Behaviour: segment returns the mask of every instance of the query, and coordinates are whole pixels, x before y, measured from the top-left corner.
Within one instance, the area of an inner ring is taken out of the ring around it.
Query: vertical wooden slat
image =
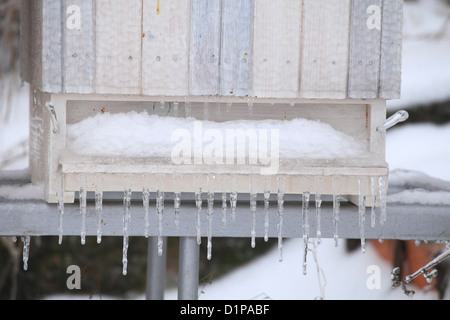
[[[254,3],[254,10],[253,69],[252,73],[253,95],[260,97],[276,97],[292,98],[297,96],[298,92],[299,77],[300,37],[302,21],[302,1],[270,0],[259,0]]]
[[[300,90],[300,97],[305,98],[346,98],[347,94],[348,65],[349,49],[349,40],[350,0],[304,0],[303,18],[302,47],[302,56]]]
[[[95,36],[94,15],[93,0],[63,0],[63,9],[64,17],[63,21],[64,39],[64,60],[65,64],[64,81],[64,91],[68,93],[93,93],[94,81],[95,59]]]
[[[42,86],[41,84],[42,91],[52,93],[60,93],[62,90],[62,80],[64,71],[62,67],[62,41],[61,18],[61,10],[62,2],[59,0],[43,0],[42,5]]]
[[[143,93],[149,95],[164,95],[183,96],[188,94],[189,72],[189,42],[190,20],[190,0],[144,0],[143,15],[143,61],[142,65],[143,81]]]
[[[227,0],[222,2],[222,37],[220,59],[220,95],[227,96],[243,96],[248,95],[249,91],[250,75],[250,65],[252,58],[252,37],[253,7],[252,0]]]
[[[137,94],[141,93],[141,51],[142,29],[141,25],[142,19],[142,0],[127,1],[107,0],[96,0],[96,67],[95,84],[97,93],[114,94]]]
[[[402,42],[403,8],[403,0],[384,0],[383,4],[382,27],[381,52],[380,75],[380,86],[379,97],[383,99],[389,99],[400,98],[401,90],[402,47]]]
[[[351,19],[350,42],[349,76],[348,83],[348,98],[364,98],[371,99],[379,97],[378,96],[380,57],[382,0],[360,0],[353,1]]]
[[[20,40],[20,73],[22,81],[29,82],[30,84],[32,77],[31,73],[32,71],[31,54],[32,46],[32,42],[31,33],[33,14],[36,15],[36,12],[32,11],[32,2],[28,0],[21,0],[21,4],[20,31],[21,35]]]
[[[219,71],[221,32],[221,0],[192,0],[191,7],[191,25],[190,48],[190,94],[195,95],[215,95],[219,93]]]

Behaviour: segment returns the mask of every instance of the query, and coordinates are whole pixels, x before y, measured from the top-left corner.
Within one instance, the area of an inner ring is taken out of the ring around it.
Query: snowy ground
[[[308,275],[304,276],[301,269],[302,247],[302,240],[285,240],[284,259],[283,263],[278,263],[278,254],[275,250],[203,288],[201,299],[312,299],[319,297],[330,299],[407,299],[400,289],[392,290],[389,285],[391,267],[378,257],[369,244],[365,256],[358,250],[351,254],[346,253],[342,244],[336,249],[332,240],[323,240],[322,244],[315,249],[317,264],[309,253]],[[403,54],[403,83],[401,99],[389,102],[388,109],[393,110],[410,107],[419,104],[427,104],[450,99],[450,8],[444,6],[437,0],[420,0],[415,3],[405,3],[405,36]],[[450,124],[439,126],[431,124],[405,124],[387,131],[387,160],[391,169],[406,169],[421,172],[431,177],[450,182]],[[27,168],[28,163],[27,156],[20,156],[27,150],[28,128],[28,87],[17,90],[11,98],[12,109],[0,108],[0,168],[11,170]],[[373,266],[380,269],[381,282],[379,288],[369,289]],[[436,293],[418,292],[414,299],[436,299]],[[176,290],[168,290],[167,299],[176,299]],[[11,163],[1,163],[7,158],[11,158],[12,152],[18,153]],[[8,80],[0,79],[0,84],[3,89]],[[320,268],[320,284],[316,267]],[[5,101],[1,99],[0,104],[4,105]]]

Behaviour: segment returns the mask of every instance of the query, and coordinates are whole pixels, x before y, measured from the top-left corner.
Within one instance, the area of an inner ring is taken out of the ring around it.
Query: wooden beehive
[[[216,105],[220,103],[232,106],[225,113],[207,112],[208,120],[218,121],[305,118],[324,122],[366,144],[368,153],[363,159],[315,160],[281,160],[278,175],[286,178],[285,193],[300,193],[317,189],[315,177],[321,177],[321,192],[330,194],[359,195],[358,180],[365,185],[364,192],[370,197],[371,178],[388,177],[388,167],[385,161],[385,134],[376,130],[386,120],[386,100],[400,97],[401,64],[402,0],[396,0],[178,0],[62,0],[22,0],[22,79],[32,85],[30,154],[33,182],[45,182],[47,201],[55,202],[61,176],[67,201],[73,201],[75,191],[79,190],[79,176],[86,177],[88,190],[94,191],[96,176],[103,175],[105,191],[122,191],[125,176],[129,178],[132,190],[142,191],[144,185],[169,191],[193,192],[208,175],[215,175],[217,191],[228,192],[232,190],[230,177],[237,177],[237,192],[250,192],[250,185],[257,186],[255,192],[264,192],[264,178],[258,167],[247,165],[220,167],[172,164],[168,159],[138,159],[81,157],[67,151],[66,126],[100,112],[101,106],[108,112],[123,112],[144,110],[149,103],[164,101],[179,104],[179,113],[168,112],[169,116],[192,116],[202,120],[205,116],[204,104]],[[333,182],[337,176],[340,182],[338,187]],[[53,121],[48,106],[53,107]],[[174,177],[183,176],[182,183]]]

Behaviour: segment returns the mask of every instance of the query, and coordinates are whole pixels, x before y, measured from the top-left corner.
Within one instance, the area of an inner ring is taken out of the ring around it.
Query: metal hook
[[[55,133],[56,134],[60,132],[59,121],[58,123],[56,112],[53,103],[49,102],[46,102],[45,105],[48,110],[50,113],[51,120],[53,125],[53,133]]]
[[[382,126],[376,128],[377,132],[381,133],[384,132],[390,128],[401,122],[405,121],[409,118],[409,114],[406,110],[402,110],[397,112],[386,120]]]

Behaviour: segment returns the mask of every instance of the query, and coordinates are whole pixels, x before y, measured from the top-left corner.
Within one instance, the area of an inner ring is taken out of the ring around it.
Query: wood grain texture
[[[342,99],[347,97],[349,42],[350,0],[305,0],[303,9],[302,56],[300,90],[300,97],[305,98],[330,98]]]
[[[149,95],[164,95],[183,96],[188,95],[189,73],[189,42],[190,20],[190,0],[167,0],[163,1],[151,0],[143,2],[143,53],[142,71],[143,75],[143,93]]]
[[[92,0],[63,0],[63,9],[64,17],[63,21],[64,45],[64,60],[65,64],[64,81],[64,92],[71,93],[94,93],[95,55],[95,40],[94,9]],[[78,19],[78,15],[80,19],[79,29],[70,26],[73,21]],[[80,11],[76,13],[72,6],[77,6]]]
[[[222,35],[220,59],[220,95],[227,96],[245,96],[249,94],[250,74],[250,64],[252,60],[252,37],[253,15],[253,0],[228,0],[222,2]]]
[[[254,2],[254,25],[252,82],[253,88],[253,95],[260,97],[271,97],[275,98],[280,97],[290,98],[296,97],[298,93],[299,75],[300,39],[302,20],[302,5],[301,1],[268,0],[262,0]]]
[[[142,29],[141,25],[142,15],[142,0],[128,1],[106,0],[96,0],[96,71],[95,80],[97,93],[114,94],[137,94],[141,93],[141,51]]]
[[[378,93],[379,79],[381,36],[381,20],[382,0],[360,0],[352,2],[350,40],[349,78],[348,81],[348,98],[378,98]],[[376,12],[372,11],[372,7]],[[371,20],[376,18],[376,21]]]
[[[191,25],[190,48],[190,94],[195,95],[214,95],[219,94],[219,69],[220,55],[221,33],[221,0],[192,0],[191,5]]]
[[[41,85],[42,91],[52,93],[60,93],[62,90],[62,83],[64,68],[62,68],[62,44],[61,11],[62,2],[59,0],[42,0],[42,67],[41,71],[42,80]]]
[[[379,97],[383,99],[393,99],[400,98],[401,92],[401,79],[402,57],[402,36],[403,14],[403,0],[384,0],[383,5],[382,28],[381,51],[380,76],[379,93]]]

